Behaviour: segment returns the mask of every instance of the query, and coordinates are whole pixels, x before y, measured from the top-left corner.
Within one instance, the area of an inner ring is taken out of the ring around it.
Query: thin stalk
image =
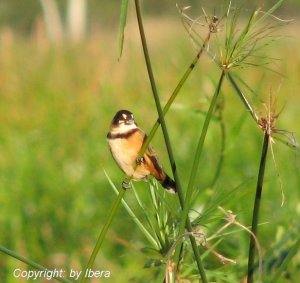
[[[84,275],[87,269],[91,269],[98,253],[101,247],[108,230],[118,210],[124,195],[126,191],[125,189],[121,189],[117,197],[106,221],[105,224],[102,229],[97,241],[84,272],[82,272],[80,283],[82,283],[86,282],[86,278]]]
[[[181,206],[183,205],[184,201],[182,189],[176,166],[173,153],[165,121],[157,90],[152,68],[149,54],[142,20],[141,11],[139,0],[135,0],[136,11],[138,23],[144,54],[145,59],[149,77],[151,85],[152,91],[156,106],[164,137],[168,153],[169,159],[174,177],[176,184],[179,198]],[[199,251],[194,237],[190,237],[192,246],[197,264],[201,278],[204,283],[207,283],[207,280],[204,268],[201,259]],[[186,217],[184,224],[188,222],[187,229],[191,232],[191,225]]]
[[[227,75],[227,79],[228,77],[229,81],[239,96],[247,110],[249,111],[252,117],[255,121],[257,124],[259,120],[259,119],[256,113],[253,109],[248,101],[238,86],[231,74],[228,71]]]
[[[208,42],[210,38],[210,33],[209,33],[201,48],[192,62],[189,66],[188,68],[183,75],[181,79],[175,88],[172,94],[168,100],[162,111],[163,111],[163,115],[167,115],[166,114],[170,108],[180,90],[192,71],[195,67],[207,45]],[[145,141],[140,151],[139,155],[141,158],[144,154],[155,134],[160,124],[160,119],[157,119]],[[102,230],[100,235],[99,238],[100,242],[97,242],[94,250],[96,253],[96,245],[97,247],[97,254],[99,250],[110,225],[114,217],[110,215],[103,229],[105,228],[105,230]],[[117,199],[113,206],[117,210],[119,206],[117,208],[116,206],[118,202],[120,204],[118,199]],[[132,177],[131,175],[127,180],[128,184],[131,181]],[[137,164],[134,164],[135,168],[137,167]],[[85,280],[84,280],[80,282],[85,282]],[[93,264],[92,262],[89,264]],[[183,196],[182,199],[183,201]],[[94,254],[93,257],[94,259]]]
[[[5,247],[1,245],[0,246],[0,251],[20,261],[21,261],[35,269],[47,272],[47,271],[51,271],[51,269],[49,269],[27,258],[20,255],[13,251],[8,249]],[[74,281],[71,281],[62,277],[53,277],[51,278],[55,279],[60,282],[68,283],[72,283]],[[63,273],[62,271],[62,275],[63,277]]]
[[[137,225],[148,240],[156,249],[160,249],[159,248],[155,240],[149,232],[141,222],[133,211],[124,199],[122,199],[122,203],[124,207],[132,218],[132,219]],[[119,194],[119,192],[115,185],[114,185],[112,181],[105,171],[104,172],[112,188],[117,195]]]
[[[263,186],[265,167],[268,149],[269,143],[269,135],[266,130],[264,136],[264,140],[262,150],[260,163],[257,182],[256,192],[253,211],[252,220],[252,225],[251,230],[254,236],[257,237],[257,233],[259,216],[260,205]],[[251,235],[250,240],[249,250],[248,263],[248,270],[247,283],[252,283],[253,281],[254,266],[255,254],[255,239]]]
[[[200,58],[207,45],[210,38],[210,33],[209,33],[201,48],[197,54],[193,61],[183,75],[181,79],[163,109],[163,115],[165,115],[168,111],[182,87],[185,82],[196,65]],[[109,227],[115,215],[115,214],[119,207],[120,203],[125,193],[125,190],[122,190],[122,195],[119,193],[118,197],[113,206],[114,215],[109,215],[105,225],[102,230],[92,254],[88,264],[87,268],[93,265],[96,256],[102,244]],[[139,156],[143,156],[150,143],[154,136],[160,124],[160,120],[159,118],[153,126],[140,151]],[[128,184],[131,181],[132,177],[131,175],[127,180]],[[81,278],[80,282],[84,283],[85,279]],[[181,203],[183,203],[183,194],[181,198]],[[181,187],[179,183],[178,181],[176,186]],[[135,168],[137,167],[137,164],[134,164]],[[176,171],[175,169],[173,170],[174,165],[171,170]],[[174,177],[174,178],[176,182],[176,178]]]
[[[171,106],[188,77],[195,67],[198,62],[210,39],[210,32],[209,32],[202,46],[189,66],[185,72],[177,85],[168,100],[162,111],[164,116],[166,115]],[[154,136],[160,124],[160,119],[157,119],[157,120],[153,126],[144,144],[145,150],[149,145],[149,144]],[[142,156],[142,153],[140,153],[140,156]]]
[[[179,230],[179,235],[184,234],[185,224],[187,223],[190,206],[191,198],[193,189],[195,182],[196,177],[198,170],[199,162],[201,155],[204,143],[208,128],[213,112],[215,108],[217,99],[220,92],[223,81],[225,75],[225,71],[223,70],[220,77],[216,90],[213,97],[207,114],[204,122],[200,137],[198,143],[193,164],[189,181],[186,194],[185,200],[182,213],[180,225]],[[178,262],[179,260],[180,248],[178,247],[175,252],[175,258]]]

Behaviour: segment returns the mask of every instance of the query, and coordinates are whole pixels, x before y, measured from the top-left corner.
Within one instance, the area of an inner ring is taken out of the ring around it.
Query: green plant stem
[[[259,216],[260,205],[263,186],[265,168],[268,149],[269,143],[269,135],[266,131],[264,135],[264,140],[262,148],[261,158],[260,163],[258,176],[257,183],[256,192],[253,211],[252,220],[252,225],[251,230],[253,234],[257,237],[257,233]],[[253,281],[254,266],[255,254],[255,239],[251,235],[250,240],[249,250],[248,263],[248,270],[247,283],[252,283]]]
[[[245,96],[240,89],[232,76],[228,71],[227,73],[227,77],[232,86],[239,96],[247,110],[249,111],[252,117],[255,121],[257,124],[259,120],[259,119],[256,113],[251,106],[251,105],[248,101]]]
[[[217,98],[220,92],[223,81],[224,76],[226,72],[223,70],[220,77],[216,90],[213,97],[207,114],[204,122],[200,137],[198,143],[194,160],[188,185],[182,214],[181,219],[179,230],[179,235],[184,234],[185,224],[187,223],[189,210],[192,193],[195,182],[196,175],[198,170],[199,162],[204,142],[210,121],[214,110],[216,105]],[[175,252],[175,259],[179,263],[180,249],[178,245]]]
[[[167,113],[175,99],[180,90],[199,60],[210,38],[210,33],[209,33],[201,48],[197,54],[193,61],[185,72],[182,77],[169,99],[163,109],[163,116]],[[110,215],[105,225],[102,230],[93,252],[92,257],[89,261],[89,265],[93,265],[96,256],[102,244],[109,227],[115,215]],[[158,119],[153,126],[142,147],[138,156],[142,157],[144,154],[155,134],[160,124],[160,119]],[[119,199],[117,199],[113,207],[117,208],[113,211],[117,211],[118,207],[115,206],[120,204]],[[127,180],[128,184],[131,181],[132,177]],[[81,282],[86,282],[83,278]],[[134,164],[135,168],[137,167],[137,164]],[[183,200],[183,195],[181,199]],[[176,182],[176,177],[175,180]],[[124,196],[119,196],[122,197]]]
[[[82,272],[81,278],[80,282],[82,283],[86,282],[86,279],[84,275],[87,269],[91,269],[98,253],[101,247],[106,235],[109,228],[118,210],[122,200],[126,191],[125,189],[121,189],[116,199],[103,228],[102,229],[97,241],[84,272]]]
[[[152,91],[156,106],[164,137],[167,149],[170,162],[176,185],[181,206],[184,205],[183,195],[179,177],[176,168],[173,152],[170,141],[165,121],[157,90],[153,73],[149,54],[144,30],[142,20],[140,5],[139,0],[135,0],[135,2],[137,17],[140,33],[144,54],[145,59],[149,77],[151,85]],[[199,271],[201,277],[203,282],[207,283],[205,271],[203,266],[198,248],[194,237],[190,237],[192,246]],[[187,228],[190,232],[192,228],[190,223],[186,217],[184,224],[188,223]]]
[[[161,124],[164,137],[171,165],[172,171],[177,175],[176,165],[175,162],[173,152],[170,141],[165,121],[164,116],[160,102],[153,73],[149,54],[143,25],[142,21],[141,10],[139,0],[135,0],[136,11],[142,44],[145,59],[149,78],[155,103],[157,110],[159,118],[159,123]],[[181,188],[178,189],[181,191]]]
[[[218,83],[217,88],[212,99],[209,109],[206,116],[198,143],[194,160],[190,177],[187,190],[186,195],[185,203],[188,208],[190,201],[192,193],[192,190],[194,186],[196,177],[198,170],[200,158],[201,156],[204,143],[207,132],[213,112],[215,108],[217,99],[220,92],[223,81],[224,75],[225,75],[225,71],[223,70],[222,72]],[[183,217],[187,217],[187,210],[186,215],[183,212]]]
[[[109,227],[113,220],[119,207],[121,201],[126,191],[121,189],[121,191],[118,195],[118,197],[115,202],[111,211],[113,215],[109,214],[108,218],[100,234],[97,242],[86,268],[91,268],[100,249]],[[168,111],[175,99],[180,90],[192,71],[199,60],[200,57],[205,49],[208,42],[210,38],[210,33],[209,33],[201,48],[197,54],[193,61],[185,72],[162,111],[164,116]],[[140,151],[139,156],[143,156],[150,143],[154,136],[160,124],[161,119],[159,118],[153,126],[144,144]],[[176,167],[174,162],[171,163],[173,173],[176,172]],[[174,176],[177,186],[180,187],[178,179]],[[183,204],[183,195],[181,190],[181,200],[181,204]],[[80,282],[84,283],[86,279],[82,278]],[[131,181],[132,177],[127,180],[128,184]],[[135,167],[138,165],[136,163]],[[152,76],[153,79],[153,73]],[[190,227],[191,230],[191,224]]]
[[[51,270],[29,259],[18,254],[13,251],[8,249],[5,247],[1,245],[0,246],[0,251],[18,260],[23,262],[28,265],[38,270],[43,271],[47,271]],[[53,277],[53,279],[55,279],[60,282],[68,283],[72,283],[73,281],[60,277]]]
[[[209,33],[203,44],[201,48],[196,55],[192,62],[187,69],[172,93],[162,111],[164,116],[166,115],[171,106],[178,94],[188,77],[195,67],[198,62],[210,39],[210,33]],[[144,144],[145,149],[148,147],[156,132],[160,124],[160,119],[157,119],[157,120],[153,126]],[[142,156],[141,152],[140,156]]]
[[[130,207],[124,199],[122,199],[122,203],[124,207],[132,218],[132,219],[137,225],[141,230],[150,243],[157,249],[159,249],[159,248],[155,240],[149,232],[144,226],[141,222],[137,216]],[[119,192],[106,172],[105,173],[105,174],[113,189],[117,196],[119,193]]]

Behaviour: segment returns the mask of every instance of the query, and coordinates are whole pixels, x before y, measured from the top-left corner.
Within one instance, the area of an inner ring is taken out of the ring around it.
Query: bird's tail
[[[164,179],[160,181],[161,185],[168,191],[166,192],[173,193],[177,193],[177,190],[175,181],[173,180],[166,174]]]

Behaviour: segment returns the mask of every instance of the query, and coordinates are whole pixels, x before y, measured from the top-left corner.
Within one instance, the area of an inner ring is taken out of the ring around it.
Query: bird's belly
[[[133,148],[129,145],[127,141],[123,139],[112,139],[114,140],[109,140],[109,144],[111,149],[112,154],[115,160],[121,169],[127,176],[132,176],[134,180],[135,179],[140,179],[144,178],[151,173],[143,165],[141,166],[137,166],[135,169],[134,167],[136,163],[136,159],[138,155],[139,149]]]

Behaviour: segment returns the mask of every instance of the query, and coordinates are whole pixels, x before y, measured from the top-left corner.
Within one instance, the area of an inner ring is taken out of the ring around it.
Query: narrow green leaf
[[[158,249],[159,248],[155,240],[151,235],[149,232],[141,222],[133,211],[124,199],[122,199],[122,204],[128,213],[132,218],[132,219],[137,225],[143,233],[145,236],[154,247]],[[119,193],[118,189],[116,187],[106,172],[105,170],[104,173],[111,186],[116,194],[118,195]]]
[[[255,121],[258,122],[259,119],[256,113],[253,109],[251,105],[246,98],[238,86],[231,74],[227,72],[226,75],[234,89],[237,93],[241,99],[244,104],[244,105],[246,108],[248,110]]]
[[[156,243],[157,249],[158,250],[160,250],[162,248],[161,243],[157,237],[155,227],[156,227],[154,223],[155,219],[153,221],[152,213],[151,209],[150,212],[147,206],[147,209],[143,204],[141,199],[136,190],[134,186],[132,186],[132,189],[134,193],[136,200],[139,205],[147,223],[150,228],[150,230],[154,231],[154,235],[153,236]]]
[[[148,268],[157,267],[162,265],[162,260],[156,259],[150,259],[145,263],[144,268]]]
[[[280,0],[272,6],[267,12],[265,12],[263,16],[258,19],[255,23],[255,25],[257,25],[262,22],[268,17],[276,10],[280,7],[283,2],[283,0]]]
[[[119,59],[121,58],[123,49],[124,41],[124,37],[127,18],[128,6],[128,0],[122,0],[121,7],[120,21],[119,34],[119,48],[118,53]]]
[[[236,35],[235,31],[236,29],[237,23],[240,13],[240,9],[237,9],[230,20],[227,21],[226,26],[225,48],[226,53],[226,57],[225,62],[228,62],[230,58],[230,53],[231,55],[234,51],[234,47],[233,44],[235,35]]]
[[[0,251],[20,261],[21,261],[35,269],[42,271],[44,271],[51,270],[31,260],[20,255],[13,251],[8,249],[5,247],[1,245],[0,246]],[[60,282],[68,283],[72,283],[74,281],[71,281],[62,277],[53,277],[53,279],[55,279]]]
[[[243,41],[247,35],[251,30],[252,25],[256,17],[255,17],[257,13],[257,12],[255,9],[250,16],[248,21],[244,29],[241,33],[239,39],[239,40]]]
[[[125,194],[126,190],[123,188],[121,188],[115,201],[110,211],[102,229],[99,235],[95,246],[90,257],[85,269],[83,270],[85,271],[81,273],[80,283],[85,283],[87,279],[86,275],[85,277],[84,275],[86,271],[87,270],[92,268],[99,251],[102,245],[108,230],[110,226],[116,215],[117,211],[118,211],[122,200]]]
[[[203,209],[203,212],[193,221],[193,225],[200,225],[198,224],[204,225],[219,219],[219,216],[216,216],[216,210],[217,212],[219,206],[223,206],[223,204],[230,205],[231,202],[235,201],[240,198],[242,199],[244,197],[250,192],[245,189],[242,189],[250,186],[251,181],[250,179],[245,181],[244,181],[235,187],[228,189],[224,188],[224,190],[222,187],[222,190],[218,189],[215,194],[205,205]],[[239,193],[239,198],[238,196]]]
[[[243,47],[247,40],[247,36],[249,36],[249,32],[250,34],[252,24],[255,18],[256,12],[256,10],[254,10],[250,16],[248,21],[245,27],[236,40],[234,45],[233,45],[232,49],[229,54],[228,59],[230,62],[231,60],[231,58],[235,57],[234,54],[241,54]],[[232,29],[233,35],[236,31],[237,17],[234,22],[234,27],[232,27]],[[233,42],[233,37],[232,40]]]

